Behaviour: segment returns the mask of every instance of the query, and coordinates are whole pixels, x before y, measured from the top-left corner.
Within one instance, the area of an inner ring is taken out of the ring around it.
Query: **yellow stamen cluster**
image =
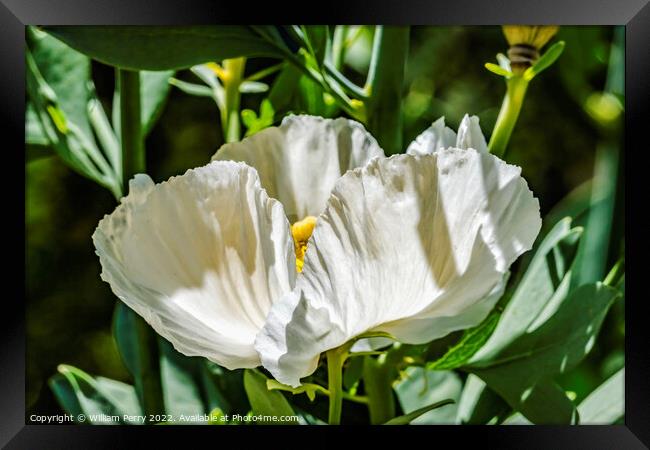
[[[308,216],[303,219],[294,223],[291,227],[291,231],[294,242],[294,246],[296,258],[296,268],[297,272],[301,272],[304,264],[304,260],[308,241],[311,236],[317,221],[316,217]]]

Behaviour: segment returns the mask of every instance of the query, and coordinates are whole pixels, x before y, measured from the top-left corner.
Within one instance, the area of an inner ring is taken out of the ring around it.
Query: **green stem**
[[[392,386],[394,365],[392,359],[387,357],[387,353],[375,358],[367,355],[364,360],[363,375],[364,385],[368,399],[368,404],[371,424],[382,424],[395,417],[395,404]]]
[[[409,44],[409,27],[387,26],[377,26],[375,30],[373,49],[368,78],[365,89],[369,96],[366,111],[366,124],[372,135],[376,137],[387,155],[402,152],[402,95],[404,75],[404,70]]]
[[[225,108],[221,111],[222,119],[222,124],[226,142],[234,142],[239,141],[241,136],[240,113],[240,101],[241,99],[240,86],[243,80],[244,69],[246,61],[246,57],[238,57],[240,58],[226,59],[223,63],[223,67],[227,78],[223,80],[225,95]]]
[[[141,110],[140,79],[139,72],[117,69],[117,80],[119,84],[120,106],[120,138],[122,158],[123,193],[128,195],[128,181],[137,173],[145,173],[146,169],[145,151],[143,135],[141,128]],[[128,314],[132,316],[133,331],[137,337],[137,360],[140,378],[135,380],[139,391],[140,401],[144,412],[147,416],[163,414],[165,411],[159,369],[156,334],[146,322],[130,308],[126,308]]]
[[[506,81],[507,89],[490,141],[488,145],[489,151],[497,156],[501,157],[505,154],[506,148],[522,107],[529,81],[525,80],[523,76],[519,75],[514,75]]]
[[[345,57],[346,43],[346,39],[349,27],[346,25],[337,25],[334,30],[332,42],[332,62],[334,66],[337,70],[341,69]]]
[[[348,346],[343,346],[327,351],[328,380],[329,402],[329,414],[328,421],[330,425],[336,425],[340,424],[341,419],[343,398],[342,371],[343,364],[348,354]]]
[[[122,151],[122,179],[124,188],[123,191],[125,195],[128,193],[128,183],[130,178],[137,173],[141,173],[145,171],[146,164],[144,144],[141,131],[141,112],[140,79],[139,72],[120,69],[117,71],[120,96],[120,128]]]

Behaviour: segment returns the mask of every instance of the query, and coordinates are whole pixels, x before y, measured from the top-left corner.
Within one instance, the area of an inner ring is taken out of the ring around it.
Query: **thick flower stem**
[[[328,422],[331,426],[340,424],[342,411],[343,394],[342,377],[342,372],[343,364],[348,354],[348,348],[340,347],[327,351],[328,381],[328,390],[330,394],[329,402],[329,413]]]
[[[500,157],[504,155],[506,148],[520,112],[525,96],[529,81],[525,79],[522,75],[514,75],[506,81],[507,89],[493,132],[488,147],[490,152]]]
[[[385,354],[377,358],[370,356],[364,357],[363,377],[368,403],[371,424],[381,424],[386,422],[395,416],[395,404],[392,387],[392,383],[393,379],[392,374],[394,367],[391,359]]]
[[[119,84],[120,106],[120,138],[122,154],[122,163],[123,189],[124,195],[128,194],[128,182],[136,173],[144,173],[146,168],[144,141],[141,126],[141,112],[140,79],[139,72],[117,69],[117,80]],[[133,329],[129,330],[136,340],[136,348],[132,349],[138,368],[133,374],[141,405],[146,415],[159,415],[165,413],[158,359],[158,350],[156,334],[144,320],[131,309],[125,307],[125,313],[132,316],[130,322]]]
[[[122,149],[122,173],[123,191],[125,195],[128,193],[128,181],[134,174],[144,172],[146,164],[144,144],[141,131],[141,113],[140,80],[139,72],[126,70],[118,69],[117,73],[119,86],[120,104],[120,138]]]
[[[240,88],[242,82],[246,60],[245,56],[240,58],[226,59],[223,63],[225,77],[222,81],[224,85],[224,100],[225,106],[221,112],[223,132],[226,142],[235,142],[240,140],[241,134],[241,128],[239,115],[240,101],[241,97]]]

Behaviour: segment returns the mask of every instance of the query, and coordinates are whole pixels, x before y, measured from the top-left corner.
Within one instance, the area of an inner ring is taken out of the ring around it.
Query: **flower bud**
[[[558,32],[559,26],[536,26],[514,25],[509,25],[501,27],[510,47],[508,53],[513,73],[521,73],[533,64],[539,57],[539,50]]]

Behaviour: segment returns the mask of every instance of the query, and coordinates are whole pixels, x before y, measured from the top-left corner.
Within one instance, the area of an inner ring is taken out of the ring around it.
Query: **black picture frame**
[[[25,100],[24,51],[26,25],[122,24],[141,25],[239,23],[316,23],[440,25],[493,25],[513,23],[576,25],[626,25],[625,153],[639,159],[648,151],[648,144],[642,140],[649,122],[648,105],[650,97],[650,6],[647,0],[569,0],[546,2],[527,0],[455,0],[451,2],[412,0],[366,2],[359,0],[331,1],[309,5],[305,2],[261,3],[248,2],[153,0],[142,2],[119,0],[107,1],[57,0],[0,0],[0,47],[2,73],[0,92],[5,161],[12,160],[5,166],[4,225],[8,252],[3,256],[8,271],[0,319],[0,396],[3,414],[0,423],[0,445],[13,449],[38,448],[122,448],[140,443],[151,443],[152,434],[169,445],[175,441],[196,443],[198,434],[211,433],[212,438],[220,433],[235,434],[246,440],[252,431],[245,427],[177,427],[101,427],[25,425],[25,285],[17,282],[24,267],[16,261],[25,261],[25,247],[19,245],[18,236],[26,237],[23,225],[25,203],[24,154],[20,150],[24,144],[24,116]],[[441,427],[373,428],[372,435],[381,438],[387,433],[399,433],[419,439],[430,439],[431,445],[438,446],[449,439],[457,446],[474,439],[485,448],[601,448],[622,449],[647,448],[650,444],[650,353],[645,345],[650,342],[646,316],[642,311],[646,296],[636,294],[644,269],[643,253],[647,247],[643,239],[648,224],[645,218],[647,187],[645,181],[643,163],[626,164],[626,234],[631,244],[626,254],[626,274],[627,290],[633,289],[626,306],[626,353],[625,426],[577,426]],[[273,434],[279,439],[268,442],[313,444],[311,433],[327,434],[332,443],[340,441],[345,430],[331,427],[254,428],[254,434]]]

